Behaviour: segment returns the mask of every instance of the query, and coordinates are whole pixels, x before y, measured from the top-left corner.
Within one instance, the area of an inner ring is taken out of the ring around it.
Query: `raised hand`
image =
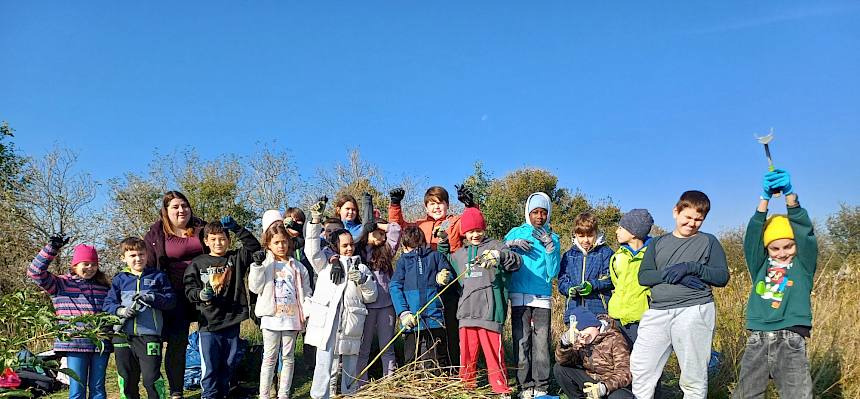
[[[405,195],[405,191],[402,187],[398,187],[393,189],[389,192],[390,201],[392,205],[400,205]]]
[[[315,204],[311,206],[310,210],[311,214],[311,221],[314,225],[320,223],[323,211],[325,210],[326,205],[328,201],[328,196],[320,196]]]
[[[258,265],[262,265],[263,261],[266,259],[266,255],[267,255],[265,250],[261,250],[253,253],[252,256],[253,262]]]
[[[506,246],[511,249],[515,249],[524,252],[528,252],[531,250],[532,246],[531,242],[525,239],[517,238],[518,239],[509,240],[505,242]]]
[[[232,216],[223,216],[220,221],[223,227],[224,228],[231,231],[236,232],[240,231],[240,227],[238,224],[233,218]]]
[[[474,197],[472,193],[465,184],[461,185],[455,185],[456,191],[457,189],[458,200],[463,203],[467,207],[475,207]]]
[[[50,237],[49,242],[52,248],[58,250],[64,246],[69,242],[70,238],[65,235],[66,234],[60,233],[56,233]]]

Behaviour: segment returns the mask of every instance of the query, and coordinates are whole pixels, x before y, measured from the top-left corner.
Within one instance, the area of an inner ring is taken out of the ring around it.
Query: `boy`
[[[111,286],[103,305],[103,311],[121,317],[121,330],[126,336],[116,336],[113,340],[119,385],[122,398],[136,399],[140,398],[138,385],[142,376],[144,388],[149,399],[157,399],[166,397],[165,382],[161,377],[160,371],[162,359],[161,338],[163,323],[162,310],[170,310],[177,304],[177,298],[166,274],[153,267],[146,268],[147,260],[146,244],[142,239],[131,237],[123,240],[120,244],[122,259],[127,267],[113,278]]]
[[[574,218],[574,247],[565,253],[561,260],[558,285],[559,292],[568,298],[565,319],[576,306],[584,307],[596,315],[607,313],[607,306],[612,293],[613,286],[609,276],[609,261],[613,254],[613,250],[604,243],[604,236],[599,233],[598,221],[594,215],[585,211]]]
[[[652,301],[649,309],[643,314],[632,353],[630,366],[633,377],[633,393],[638,398],[651,398],[669,355],[674,350],[680,364],[681,372],[679,384],[685,398],[705,398],[707,394],[707,367],[711,352],[711,346],[715,324],[715,308],[711,286],[723,287],[729,282],[729,275],[725,254],[716,236],[698,231],[710,209],[710,199],[701,191],[688,191],[683,193],[673,209],[673,215],[676,225],[674,231],[652,240],[641,264],[638,276],[640,286],[650,287]]]
[[[788,172],[778,169],[765,175],[761,200],[747,227],[744,243],[744,255],[753,281],[746,312],[747,328],[750,333],[742,360],[738,386],[733,393],[735,398],[756,398],[765,396],[769,378],[773,378],[780,398],[812,398],[812,384],[804,339],[810,337],[812,322],[811,301],[810,297],[817,260],[817,242],[811,221],[805,209],[801,207],[794,192]],[[780,192],[785,196],[788,216],[776,215],[766,220],[769,200],[773,194]]]
[[[550,369],[550,336],[552,293],[552,280],[558,275],[560,264],[560,245],[558,236],[550,229],[551,203],[549,196],[541,191],[530,195],[525,203],[525,224],[512,229],[505,237],[506,245],[522,256],[523,268],[512,274],[510,283],[512,318],[512,336],[515,348],[515,361],[517,365],[517,380],[521,399],[528,399],[546,395],[549,389]]]
[[[569,316],[575,320],[565,319],[570,328],[561,335],[560,343],[556,347],[556,364],[553,369],[553,374],[568,398],[596,398],[625,399],[634,397],[627,388],[632,380],[629,368],[630,355],[626,342],[620,331],[616,329],[614,320],[604,314],[596,317],[584,307],[576,307]]]
[[[422,231],[416,226],[408,226],[402,234],[404,252],[397,262],[389,287],[393,305],[405,331],[404,353],[406,365],[417,360],[433,360],[441,367],[446,367],[451,364],[447,350],[447,336],[444,323],[444,307],[440,298],[436,298],[420,315],[416,312],[438,294],[454,277],[451,267],[445,256],[427,246]]]
[[[632,348],[637,336],[638,325],[643,313],[648,309],[650,291],[639,284],[638,277],[640,266],[650,240],[649,233],[653,225],[653,218],[646,209],[633,209],[621,217],[616,233],[617,239],[620,246],[610,260],[610,278],[615,289],[608,305],[608,314],[619,324],[621,332],[627,341],[628,348]]]
[[[518,270],[522,262],[521,256],[513,252],[498,240],[489,239],[485,234],[486,225],[482,214],[477,208],[471,207],[465,210],[460,220],[461,229],[465,237],[465,246],[452,255],[452,264],[458,274],[465,272],[460,280],[463,292],[459,300],[456,314],[459,322],[459,341],[462,348],[460,360],[460,377],[468,387],[474,387],[478,353],[483,350],[488,370],[488,379],[493,391],[508,397],[510,390],[507,380],[507,372],[504,361],[504,349],[501,335],[506,317],[508,301],[507,287],[511,272]]]
[[[209,223],[203,228],[204,248],[209,252],[196,257],[188,267],[184,276],[185,294],[189,301],[194,304],[199,312],[198,323],[203,371],[201,382],[203,399],[222,399],[227,397],[238,347],[240,323],[249,317],[249,309],[245,285],[245,281],[252,259],[252,254],[261,249],[260,243],[249,231],[242,227],[230,216],[225,216],[218,222]],[[229,250],[231,240],[228,231],[235,233],[242,244],[241,249]]]

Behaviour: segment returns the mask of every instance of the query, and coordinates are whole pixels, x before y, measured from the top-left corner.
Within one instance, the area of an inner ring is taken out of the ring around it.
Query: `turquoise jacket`
[[[512,273],[509,292],[513,293],[552,296],[552,280],[558,275],[560,267],[560,242],[557,234],[552,233],[552,238],[555,248],[552,253],[547,253],[540,241],[532,236],[534,228],[531,224],[525,223],[522,225],[514,228],[504,237],[505,241],[517,239],[525,239],[533,245],[529,252],[523,252],[519,250],[513,250],[522,257],[522,266],[519,271]]]

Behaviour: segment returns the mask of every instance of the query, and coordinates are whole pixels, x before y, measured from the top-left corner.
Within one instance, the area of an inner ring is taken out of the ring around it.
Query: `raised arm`
[[[305,224],[305,248],[304,246],[305,255],[313,267],[317,274],[325,268],[327,264],[327,260],[321,248],[321,242],[320,235],[322,231],[322,224],[310,222]]]
[[[49,265],[56,256],[63,245],[68,242],[68,238],[62,235],[56,235],[51,238],[50,242],[43,247],[33,260],[27,270],[28,277],[49,294],[54,295],[58,293],[61,289],[61,284],[58,278],[48,270]]]

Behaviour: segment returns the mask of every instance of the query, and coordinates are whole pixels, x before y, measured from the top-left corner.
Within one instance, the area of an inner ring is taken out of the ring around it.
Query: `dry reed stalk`
[[[472,388],[467,388],[463,381],[455,374],[451,375],[448,368],[435,366],[427,367],[421,367],[427,363],[414,362],[397,369],[393,374],[370,382],[348,398],[367,399],[381,399],[388,398],[411,399],[427,399],[460,398],[488,399],[497,397],[487,385],[479,386]]]

